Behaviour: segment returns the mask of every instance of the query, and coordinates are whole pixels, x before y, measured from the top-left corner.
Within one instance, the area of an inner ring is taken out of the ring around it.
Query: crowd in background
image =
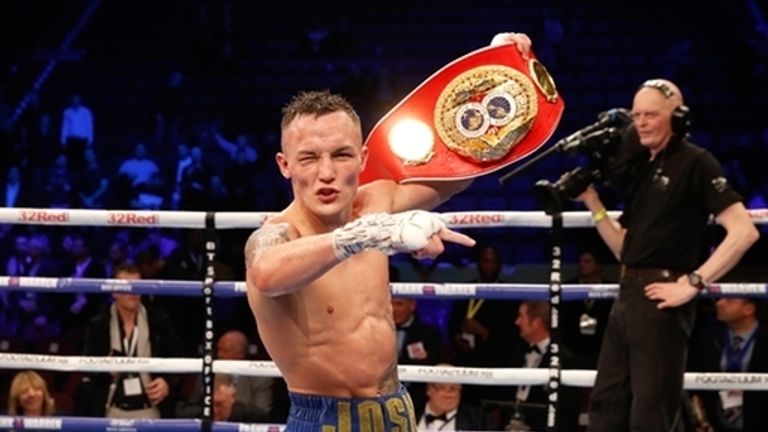
[[[21,116],[10,124],[11,108],[29,88],[4,58],[9,78],[0,85],[0,114],[3,118],[0,146],[0,207],[234,211],[273,211],[287,205],[291,195],[272,158],[278,148],[279,108],[295,89],[320,83],[341,91],[358,106],[369,131],[374,122],[430,72],[453,58],[448,55],[419,57],[418,41],[401,38],[396,52],[388,42],[366,43],[365,21],[303,17],[301,29],[283,41],[258,40],[251,46],[237,35],[247,30],[237,14],[238,2],[199,2],[195,3],[204,30],[198,39],[184,40],[185,27],[161,42],[193,52],[167,60],[147,45],[147,53],[134,52],[137,76],[118,73],[122,64],[97,43],[99,31],[82,36],[94,58],[60,66],[62,80],[54,73],[45,88],[33,92]],[[664,75],[691,89],[695,141],[714,152],[749,209],[768,209],[768,179],[762,165],[768,158],[768,129],[759,116],[731,115],[736,108],[751,115],[766,101],[768,37],[764,27],[743,26],[735,19],[732,46],[737,52],[729,68],[715,65],[723,76],[716,84],[698,76],[697,56],[717,57],[704,50],[708,37],[694,31],[685,37],[674,31],[659,36],[665,45],[650,62],[635,64],[630,76]],[[66,228],[0,225],[0,273],[6,276],[110,278],[121,264],[135,265],[145,279],[203,280],[203,231],[193,230]],[[393,299],[398,327],[401,363],[499,367],[527,364],[524,352],[531,342],[523,334],[535,306],[503,301],[465,302],[431,305],[424,301]],[[527,5],[536,23],[518,22],[518,29],[531,33],[535,51],[552,72],[569,107],[558,134],[564,135],[592,121],[599,110],[629,103],[599,89],[610,84],[626,93],[640,82],[618,72],[619,84],[606,72],[597,80],[589,50],[575,43],[607,44],[610,38],[592,37],[572,10]],[[107,294],[53,294],[0,290],[0,351],[80,355],[84,350],[86,329],[93,318],[110,307],[112,300]],[[76,398],[84,374],[41,373],[13,377],[10,371],[0,371],[9,409],[51,414],[55,398],[58,414],[78,413]],[[500,267],[545,261],[546,238],[512,231],[494,239],[495,247],[473,257],[450,252],[443,258],[451,267],[477,269],[476,283],[503,281]],[[530,188],[536,174],[554,179],[576,160],[554,156],[506,190],[481,180],[463,197],[457,197],[446,210],[537,210]],[[575,365],[593,369],[609,301],[584,301],[565,305],[563,342],[573,350]],[[180,340],[180,356],[198,356],[203,323],[200,299],[150,296],[142,300],[166,311]],[[234,329],[246,336],[249,349],[244,351],[240,340],[235,358],[267,359],[244,298],[216,300],[217,336]],[[218,232],[217,277],[221,280],[242,280],[244,272],[242,250],[247,231]],[[469,400],[514,398],[521,389],[413,385],[410,390],[419,405],[438,394],[462,395]],[[762,226],[763,236],[730,279],[765,282],[768,235]],[[576,283],[612,282],[599,272],[599,262],[613,263],[600,254],[579,255],[580,235],[568,255],[581,269]],[[702,332],[747,313],[716,301],[702,301],[698,328]],[[269,386],[270,400],[256,418],[281,421],[286,413],[285,389],[277,379]],[[175,387],[172,396],[179,414],[196,415],[184,402],[197,402],[196,377],[188,377]],[[444,262],[415,263],[406,260],[396,263],[422,281],[433,280]],[[243,407],[235,408],[234,387],[244,385],[234,377],[221,377],[216,384],[221,400],[232,401],[223,409],[243,415]],[[464,48],[478,48],[494,30],[482,28],[459,48],[443,50],[459,56]],[[118,66],[102,79],[115,85],[104,95],[98,85],[100,68],[108,59]],[[411,342],[400,325],[429,327]],[[296,74],[272,70],[271,60],[297,66]],[[591,334],[579,330],[583,314],[596,319]],[[140,69],[140,62],[150,63],[160,56],[162,67],[150,73]],[[511,421],[503,403],[494,414],[499,422]],[[274,60],[251,55],[262,49],[275,54]],[[426,70],[407,70],[421,59]],[[158,36],[149,29],[139,39]],[[508,30],[512,23],[503,22],[498,30]],[[105,16],[120,8],[111,4]],[[313,77],[299,82],[298,73]],[[22,386],[33,389],[23,398]],[[237,87],[238,80],[249,81],[243,88]],[[761,318],[758,304],[753,314]]]

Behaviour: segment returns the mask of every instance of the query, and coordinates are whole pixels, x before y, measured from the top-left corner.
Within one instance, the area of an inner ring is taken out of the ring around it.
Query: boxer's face
[[[291,180],[295,199],[305,208],[322,218],[337,216],[350,207],[356,192],[365,154],[362,144],[362,133],[359,125],[344,112],[336,112],[318,117],[305,115],[295,118],[283,131],[283,151],[276,156],[282,175]]]

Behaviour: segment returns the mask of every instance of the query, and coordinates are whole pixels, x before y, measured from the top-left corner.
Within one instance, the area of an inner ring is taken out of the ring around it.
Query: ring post
[[[203,283],[203,293],[204,321],[205,325],[203,339],[203,365],[202,372],[203,394],[203,411],[201,428],[203,432],[211,432],[212,428],[213,384],[214,386],[213,363],[214,351],[213,347],[214,337],[213,301],[215,280],[215,268],[214,264],[216,249],[215,213],[207,212],[205,219],[205,232],[206,236],[205,251],[205,267],[206,271]]]

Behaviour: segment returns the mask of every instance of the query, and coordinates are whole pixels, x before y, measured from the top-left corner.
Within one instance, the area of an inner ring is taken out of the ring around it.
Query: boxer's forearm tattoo
[[[261,252],[267,248],[279,244],[289,242],[288,231],[288,223],[281,223],[279,224],[267,225],[253,232],[249,237],[246,243],[244,253],[247,266]]]
[[[398,363],[394,362],[387,368],[379,383],[379,394],[382,395],[390,394],[399,390],[400,384],[398,375],[397,364]]]

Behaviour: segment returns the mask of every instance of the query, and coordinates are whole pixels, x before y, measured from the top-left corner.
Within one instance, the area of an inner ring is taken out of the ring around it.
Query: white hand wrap
[[[356,220],[332,231],[333,245],[336,256],[341,260],[345,259],[366,249],[376,249],[390,255],[400,252],[407,252],[420,250],[427,245],[430,237],[445,228],[445,224],[438,214],[417,210],[394,214],[378,213],[365,215]]]

